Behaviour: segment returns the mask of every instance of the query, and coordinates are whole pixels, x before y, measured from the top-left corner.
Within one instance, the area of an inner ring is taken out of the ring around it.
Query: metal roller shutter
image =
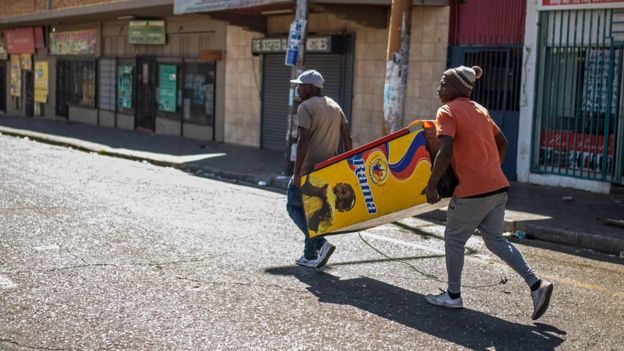
[[[286,136],[288,109],[288,97],[290,73],[290,67],[284,65],[284,54],[265,54],[263,60],[263,89],[261,139],[262,143],[262,148],[283,151],[286,146]]]
[[[286,146],[286,136],[288,109],[288,97],[290,74],[290,67],[284,65],[284,53],[279,54],[265,54],[263,62],[263,91],[261,136],[262,148],[280,151],[284,151]],[[353,57],[353,36],[345,36],[346,40],[345,54],[306,54],[305,59],[305,69],[315,69],[321,73],[325,80],[323,94],[332,98],[340,104],[350,123],[352,93]]]

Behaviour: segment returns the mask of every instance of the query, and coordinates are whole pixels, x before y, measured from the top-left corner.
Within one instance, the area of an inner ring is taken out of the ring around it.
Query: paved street
[[[55,350],[127,349],[150,350],[390,350],[485,349],[508,350],[621,350],[624,337],[624,260],[527,240],[517,245],[537,272],[556,284],[551,308],[536,324],[530,320],[531,302],[526,286],[515,273],[486,250],[479,237],[469,240],[464,275],[464,285],[491,286],[463,290],[464,310],[450,311],[428,305],[423,296],[446,286],[423,273],[445,279],[442,233],[443,224],[413,218],[360,233],[341,235],[329,239],[338,247],[328,266],[321,271],[294,266],[294,259],[301,254],[303,238],[285,212],[284,194],[211,180],[176,170],[133,161],[112,158],[0,135],[0,350],[50,349]],[[412,266],[390,260],[371,249],[366,242],[392,257],[400,258]]]

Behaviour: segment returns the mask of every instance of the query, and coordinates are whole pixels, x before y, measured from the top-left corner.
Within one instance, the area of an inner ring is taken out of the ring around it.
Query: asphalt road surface
[[[463,284],[485,287],[463,289],[464,310],[448,310],[426,304],[424,296],[446,286],[432,277],[445,280],[443,224],[411,218],[363,232],[330,237],[337,249],[326,268],[317,270],[295,266],[293,260],[302,254],[303,238],[285,212],[285,195],[268,190],[227,183],[145,163],[111,158],[0,135],[0,350],[73,350],[116,349],[149,350],[435,350],[454,349],[501,350],[624,350],[624,259],[568,250],[562,247],[527,241],[517,244],[537,273],[556,284],[550,309],[537,323],[530,320],[532,305],[525,282],[486,249],[478,235],[469,240]],[[388,259],[372,249],[366,242],[394,259]]]

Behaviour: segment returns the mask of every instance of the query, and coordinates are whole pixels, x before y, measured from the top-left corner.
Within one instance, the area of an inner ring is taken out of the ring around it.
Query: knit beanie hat
[[[462,65],[458,67],[449,69],[444,72],[452,86],[454,87],[466,96],[470,96],[476,80],[480,78],[483,74],[483,69],[478,66],[474,66],[471,68]]]

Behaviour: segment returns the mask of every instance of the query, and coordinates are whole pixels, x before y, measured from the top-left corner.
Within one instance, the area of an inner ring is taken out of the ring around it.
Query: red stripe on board
[[[391,140],[399,137],[409,133],[409,128],[404,128],[395,132],[351,150],[333,157],[322,162],[317,163],[314,167],[314,171],[320,169],[348,158],[357,154],[385,143]]]

